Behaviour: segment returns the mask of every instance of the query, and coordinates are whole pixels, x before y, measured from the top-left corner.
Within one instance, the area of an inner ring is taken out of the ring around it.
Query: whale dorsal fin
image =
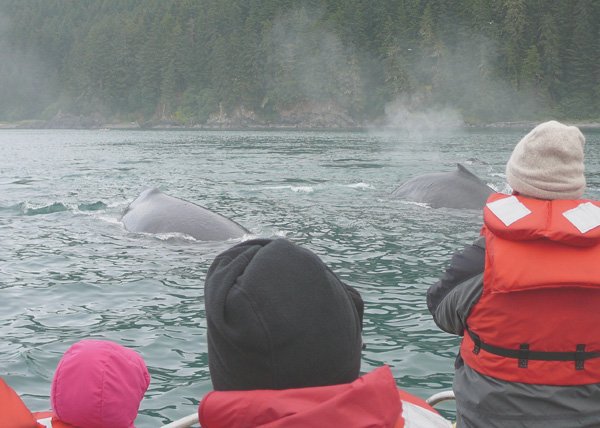
[[[466,175],[471,178],[478,181],[483,181],[473,173],[470,171],[463,165],[459,163],[457,163],[457,167],[459,172],[459,174],[463,174]]]

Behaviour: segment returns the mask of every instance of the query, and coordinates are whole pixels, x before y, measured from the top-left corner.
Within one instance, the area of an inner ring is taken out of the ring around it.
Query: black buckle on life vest
[[[578,370],[582,370],[584,369],[585,357],[585,344],[579,344],[576,346],[575,359],[575,369]]]
[[[468,329],[469,336],[470,334],[472,341],[473,339],[474,346],[472,352],[477,355],[480,352],[481,348],[481,341],[478,335],[469,330]]]
[[[524,343],[526,344],[521,344],[518,353],[518,367],[521,368],[527,368],[528,366],[529,354],[529,344]]]

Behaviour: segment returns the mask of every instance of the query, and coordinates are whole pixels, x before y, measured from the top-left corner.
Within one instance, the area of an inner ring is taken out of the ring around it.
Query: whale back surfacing
[[[457,164],[457,169],[451,172],[425,174],[412,178],[401,185],[392,192],[392,196],[415,202],[425,203],[434,208],[481,209],[489,196],[494,191],[475,175],[461,164]]]
[[[191,236],[198,240],[209,241],[223,240],[240,237],[249,233],[245,228],[229,218],[209,210],[201,206],[163,193],[154,188],[143,191],[126,209],[121,219],[127,231],[142,233],[179,233]]]

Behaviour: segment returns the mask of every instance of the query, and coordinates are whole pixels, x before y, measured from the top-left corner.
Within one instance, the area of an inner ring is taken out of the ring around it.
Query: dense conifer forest
[[[349,126],[375,122],[396,110],[450,109],[468,123],[527,120],[549,117],[600,121],[600,0],[105,0],[0,0],[0,122],[37,118],[46,120],[62,113],[101,118],[105,121],[165,122],[183,125],[210,124],[295,124],[299,117],[323,117],[319,125]]]

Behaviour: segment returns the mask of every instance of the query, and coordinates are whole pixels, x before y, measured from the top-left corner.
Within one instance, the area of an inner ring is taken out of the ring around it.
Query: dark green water
[[[506,191],[503,168],[514,145],[527,130],[474,130],[437,135],[295,132],[109,131],[16,131],[0,130],[0,287],[2,294],[0,325],[0,375],[20,393],[32,409],[48,409],[52,374],[63,352],[75,341],[85,338],[106,338],[134,348],[144,356],[153,378],[136,423],[137,427],[154,427],[195,412],[199,398],[211,388],[207,364],[203,294],[203,279],[213,257],[236,241],[205,243],[179,236],[159,236],[127,233],[118,220],[123,209],[145,188],[153,185],[172,195],[193,201],[236,220],[260,237],[284,236],[315,251],[346,281],[360,290],[366,302],[364,372],[385,363],[391,366],[398,385],[422,397],[451,388],[453,365],[458,339],[437,330],[426,308],[425,291],[441,274],[453,251],[477,236],[481,220],[479,212],[435,209],[391,198],[389,194],[400,182],[423,172],[451,171],[460,161],[496,189]],[[600,196],[600,134],[586,131],[588,197]]]

